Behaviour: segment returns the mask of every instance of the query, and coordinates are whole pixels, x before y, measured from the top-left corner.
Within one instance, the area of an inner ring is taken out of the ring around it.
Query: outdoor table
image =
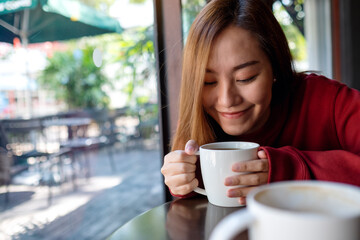
[[[43,125],[46,126],[78,126],[87,125],[91,123],[91,118],[79,117],[71,117],[69,118],[61,118],[45,120],[43,121]]]
[[[197,240],[208,239],[212,231],[219,221],[229,214],[244,207],[218,207],[208,202],[207,198],[201,197],[196,197],[198,198],[180,199],[169,202],[154,208],[134,218],[116,230],[113,234],[108,237],[108,240],[129,239],[152,239],[163,240],[172,239],[187,240],[185,239]],[[248,240],[248,232],[244,231],[234,239]]]
[[[43,123],[42,123],[44,127],[59,126],[66,126],[68,129],[69,139],[73,138],[73,134],[72,127],[77,127],[86,126],[90,124],[92,120],[91,118],[81,117],[71,117],[69,118],[63,118],[44,120]]]

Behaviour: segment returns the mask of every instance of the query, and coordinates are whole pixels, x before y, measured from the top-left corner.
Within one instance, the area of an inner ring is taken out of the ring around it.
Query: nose
[[[235,84],[231,81],[222,81],[222,84],[220,84],[218,99],[218,102],[220,106],[228,108],[235,106],[240,103],[241,103],[242,99],[242,97]]]

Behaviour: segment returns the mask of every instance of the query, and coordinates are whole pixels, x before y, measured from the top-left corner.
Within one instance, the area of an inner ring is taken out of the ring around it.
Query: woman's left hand
[[[248,172],[245,174],[228,177],[225,180],[225,186],[232,186],[245,185],[249,187],[239,187],[230,189],[226,192],[228,197],[238,197],[240,204],[246,204],[246,195],[254,188],[260,185],[266,184],[268,181],[268,177],[269,165],[266,153],[262,150],[257,152],[259,159],[240,162],[233,164],[232,168],[233,172],[241,173],[244,172]]]

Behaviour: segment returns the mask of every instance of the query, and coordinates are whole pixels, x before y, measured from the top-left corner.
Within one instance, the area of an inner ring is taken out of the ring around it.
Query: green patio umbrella
[[[59,41],[79,38],[85,36],[90,36],[114,32],[121,33],[122,29],[118,21],[90,7],[73,0],[0,0],[0,41],[3,42],[13,43],[14,38],[19,37],[24,45],[48,41]]]

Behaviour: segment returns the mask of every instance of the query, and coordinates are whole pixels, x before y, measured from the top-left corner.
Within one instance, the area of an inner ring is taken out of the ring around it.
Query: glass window
[[[188,34],[189,29],[196,16],[205,5],[207,1],[205,0],[181,0],[182,6],[182,16],[184,43]]]
[[[274,2],[273,7],[273,11],[275,16],[279,22],[288,40],[289,47],[293,57],[295,68],[299,71],[304,71],[308,70],[307,53],[307,48],[305,36],[304,23],[305,14],[303,0],[279,0]]]
[[[38,1],[2,0],[0,4],[0,239],[105,239],[116,229],[138,214],[163,203],[163,185],[160,171],[161,159],[159,148],[158,110],[154,49],[153,0],[84,0]],[[27,22],[28,35],[17,35],[22,22]]]

